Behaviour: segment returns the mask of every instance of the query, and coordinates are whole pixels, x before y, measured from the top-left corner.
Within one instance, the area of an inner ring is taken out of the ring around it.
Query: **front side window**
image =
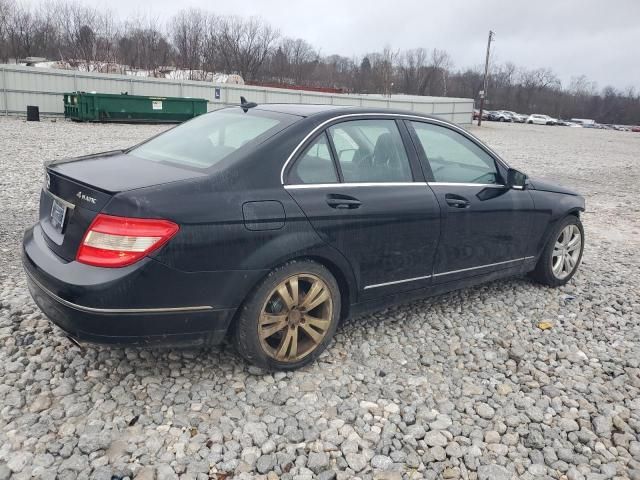
[[[322,133],[309,145],[301,156],[296,162],[289,177],[292,184],[311,184],[336,183],[338,179],[331,153],[326,133]]]
[[[495,184],[501,181],[493,158],[476,144],[461,134],[450,129],[436,125],[419,122],[411,122],[426,156],[435,181],[439,182],[462,183]]]
[[[285,128],[290,122],[283,117],[266,112],[253,112],[245,113],[238,109],[226,109],[203,115],[172,129],[129,151],[131,156],[158,162],[165,162],[198,169],[205,169],[213,166],[245,146],[257,144]]]
[[[337,124],[327,129],[333,142],[338,158],[338,162],[345,182],[350,183],[373,182],[409,182],[413,181],[409,162],[399,130],[394,120],[355,120]]]

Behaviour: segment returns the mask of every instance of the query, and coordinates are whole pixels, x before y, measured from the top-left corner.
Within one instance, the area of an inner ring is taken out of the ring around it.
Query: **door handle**
[[[354,209],[359,208],[362,204],[362,202],[356,198],[351,196],[335,194],[328,194],[326,200],[327,204],[331,207],[337,209]]]
[[[457,208],[469,208],[470,204],[469,200],[461,196],[453,194],[446,194],[445,199],[448,205]]]

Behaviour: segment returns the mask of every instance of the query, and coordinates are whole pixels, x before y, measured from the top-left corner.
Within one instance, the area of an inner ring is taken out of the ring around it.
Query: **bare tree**
[[[371,64],[371,80],[375,91],[387,96],[391,95],[392,88],[394,85],[394,78],[397,61],[399,55],[399,51],[394,51],[387,45],[382,52],[368,55],[368,58]]]
[[[154,18],[137,17],[128,21],[124,26],[123,33],[119,36],[117,44],[117,56],[119,64],[135,69],[144,69],[153,76],[159,75],[160,66],[165,66],[172,62],[172,48],[164,34],[157,28],[158,20]]]
[[[76,3],[66,2],[60,2],[56,11],[56,18],[60,31],[60,57],[72,66],[80,67],[86,70],[102,69],[105,67],[100,63],[107,63],[115,61],[115,40],[117,32],[117,25],[110,11],[102,11]]]
[[[7,28],[7,36],[9,51],[9,55],[14,58],[16,62],[21,58],[31,56],[35,56],[37,51],[35,47],[36,28],[35,20],[30,10],[22,5],[14,4],[14,9],[8,17]]]
[[[519,79],[521,95],[522,100],[521,104],[525,111],[530,111],[542,109],[541,101],[536,101],[540,98],[539,93],[544,90],[550,90],[560,87],[560,82],[556,75],[550,69],[541,68],[530,70],[525,69],[521,70]]]
[[[60,30],[57,21],[57,10],[58,6],[56,4],[47,2],[39,6],[35,9],[34,18],[35,25],[34,40],[35,48],[38,56],[49,58],[55,58],[59,55],[60,35]]]
[[[208,15],[205,19],[205,31],[203,45],[203,69],[207,72],[214,73],[225,70],[221,66],[222,64],[221,55],[218,50],[220,30],[220,17],[213,15]]]
[[[311,76],[320,57],[311,44],[302,39],[285,39],[284,45],[288,55],[291,76],[294,83],[300,84]]]
[[[7,62],[10,56],[9,37],[9,26],[13,13],[15,10],[15,3],[11,0],[0,0],[0,61]]]
[[[452,63],[450,55],[445,50],[441,50],[434,48],[431,53],[431,61],[429,67],[431,71],[429,85],[429,95],[441,95],[446,96],[447,92],[447,78],[448,72],[451,67]]]
[[[260,70],[271,52],[275,42],[279,36],[279,32],[261,19],[254,17],[247,19],[236,17],[225,17],[220,20],[217,41],[217,47],[220,54],[222,65],[228,73],[238,73],[246,80],[251,80],[257,77]]]
[[[428,60],[428,53],[426,49],[422,48],[418,48],[405,51],[400,58],[398,71],[401,78],[400,88],[402,92],[409,94],[418,94],[420,90],[421,78],[424,73]]]
[[[307,80],[312,86],[351,91],[364,91],[360,86],[360,75],[355,60],[338,55],[331,55],[324,58],[318,58],[314,65],[312,76]]]
[[[181,11],[171,19],[170,26],[171,38],[176,50],[176,59],[177,67],[188,70],[190,79],[199,79],[202,65],[203,53],[206,31],[206,21],[207,15],[204,11],[197,9],[190,9]]]

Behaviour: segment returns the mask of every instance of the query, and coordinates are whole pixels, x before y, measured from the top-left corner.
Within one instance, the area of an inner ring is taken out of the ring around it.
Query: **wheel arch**
[[[581,214],[584,210],[583,208],[577,207],[573,207],[575,208],[571,208],[563,218],[567,217],[565,216],[573,215],[580,219],[581,218]]]
[[[266,272],[250,285],[246,292],[242,301],[238,307],[227,329],[227,334],[232,333],[238,316],[252,292],[258,287],[273,270],[291,262],[302,261],[312,261],[325,267],[334,276],[340,290],[341,302],[340,321],[345,320],[350,315],[351,305],[357,297],[355,279],[349,276],[351,272],[344,270],[348,267],[342,265],[327,256],[316,253],[300,253],[287,258],[286,260],[282,259],[272,265]]]
[[[538,246],[536,256],[539,257],[542,253],[547,244],[550,240],[552,235],[556,231],[558,224],[568,217],[572,216],[576,217],[581,222],[581,217],[580,215],[585,209],[577,206],[569,209],[564,212],[564,214],[558,215],[553,221],[549,223],[545,232]]]
[[[538,257],[535,267],[529,274],[533,279],[547,286],[555,287],[563,285],[571,279],[577,270],[582,257],[584,246],[584,230],[579,215],[580,211],[585,211],[581,208],[573,208],[566,211],[565,215],[560,216],[549,229],[546,241],[543,248]],[[561,278],[551,271],[552,267],[552,261],[548,262],[551,254],[551,260],[556,236],[567,226],[572,224],[576,225],[580,231],[582,244],[579,256],[573,270],[564,277]]]

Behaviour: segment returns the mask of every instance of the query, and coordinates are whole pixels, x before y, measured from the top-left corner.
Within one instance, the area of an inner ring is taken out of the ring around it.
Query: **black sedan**
[[[327,347],[341,319],[399,302],[441,293],[503,277],[528,273],[545,285],[558,286],[570,281],[581,261],[584,239],[580,216],[585,206],[584,198],[565,188],[531,178],[509,167],[497,154],[456,124],[414,113],[313,105],[241,105],[200,116],[132,148],[48,163],[40,199],[39,222],[24,233],[23,262],[32,296],[45,314],[75,340],[97,343],[132,344],[212,344],[229,336],[243,358],[265,368],[294,369],[312,361]]]

